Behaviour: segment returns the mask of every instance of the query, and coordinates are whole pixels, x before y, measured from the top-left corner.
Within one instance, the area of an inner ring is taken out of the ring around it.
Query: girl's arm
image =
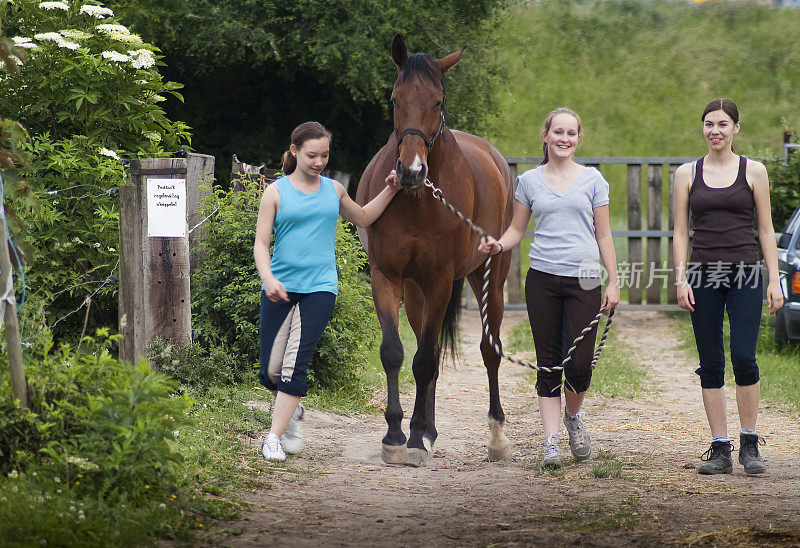
[[[272,233],[274,221],[280,201],[280,194],[276,185],[269,185],[265,190],[261,199],[258,213],[254,246],[254,258],[261,280],[264,285],[266,295],[271,301],[276,302],[280,300],[288,301],[288,295],[282,283],[273,276],[270,266],[269,244]]]
[[[366,227],[370,225],[380,216],[396,194],[400,188],[399,182],[396,176],[396,172],[392,170],[386,180],[387,186],[374,198],[368,203],[362,207],[351,199],[343,185],[334,180],[335,187],[340,200],[340,215],[344,218],[360,227]]]
[[[674,197],[673,201],[674,219],[673,242],[673,257],[677,290],[677,298],[679,306],[685,310],[694,311],[693,307],[695,303],[692,290],[686,278],[686,274],[689,234],[689,212],[688,197],[691,184],[691,164],[683,164],[676,170],[674,180]]]
[[[510,226],[499,239],[488,236],[480,241],[478,250],[484,253],[489,253],[493,255],[510,249],[518,244],[525,235],[531,215],[531,211],[529,207],[515,200],[512,220]]]
[[[747,160],[747,180],[752,182],[758,225],[758,236],[763,256],[768,272],[768,284],[766,294],[767,303],[770,308],[770,314],[774,315],[783,305],[783,294],[780,287],[777,257],[777,249],[774,230],[772,223],[768,175],[765,166],[758,161]]]
[[[594,208],[593,213],[595,229],[595,235],[602,260],[609,277],[609,281],[606,289],[603,295],[602,304],[603,309],[608,310],[614,309],[620,301],[620,285],[618,275],[616,256],[610,224],[610,219],[609,206],[606,205]]]

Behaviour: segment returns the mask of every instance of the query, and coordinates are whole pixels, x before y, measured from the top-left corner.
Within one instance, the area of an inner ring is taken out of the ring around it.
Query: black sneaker
[[[700,457],[703,462],[698,468],[698,473],[708,475],[730,473],[733,471],[731,455],[734,448],[732,444],[728,441],[714,441],[709,449]]]
[[[758,448],[759,445],[765,445],[765,439],[755,434],[740,434],[740,446],[738,459],[739,463],[743,465],[744,469],[747,474],[759,474],[764,473],[766,469]]]

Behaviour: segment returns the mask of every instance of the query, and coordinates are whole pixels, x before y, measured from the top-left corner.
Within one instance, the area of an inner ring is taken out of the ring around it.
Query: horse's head
[[[445,95],[443,85],[443,78],[446,72],[460,60],[464,48],[437,61],[428,54],[416,54],[409,56],[404,40],[398,34],[394,39],[392,47],[393,58],[398,68],[398,77],[395,83],[391,98],[394,111],[394,128],[398,151],[396,171],[402,187],[409,189],[422,187],[428,175],[428,157],[444,126]]]

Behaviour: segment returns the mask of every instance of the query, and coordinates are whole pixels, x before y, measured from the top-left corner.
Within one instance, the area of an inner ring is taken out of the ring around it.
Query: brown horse
[[[385,415],[389,430],[383,440],[382,458],[386,463],[425,464],[429,457],[422,438],[435,442],[434,401],[442,349],[453,349],[455,321],[465,276],[477,295],[481,294],[484,254],[477,251],[480,237],[438,201],[424,184],[428,178],[456,208],[496,238],[509,226],[513,205],[513,180],[505,158],[487,141],[474,135],[449,129],[444,122],[445,97],[442,78],[461,58],[464,48],[438,60],[426,54],[410,55],[400,35],[394,38],[391,54],[399,70],[391,98],[394,110],[394,132],[366,168],[359,184],[356,201],[364,205],[383,189],[385,176],[395,168],[403,187],[377,221],[358,233],[369,255],[373,296],[382,331],[380,353],[387,380],[387,404]],[[412,367],[416,385],[416,396],[408,441],[401,428],[402,412],[398,391],[398,374],[404,357],[398,331],[400,301],[405,302],[406,314],[418,341]],[[498,391],[498,369],[500,360],[484,334],[480,347],[489,382],[489,460],[508,458],[510,445],[503,431],[504,416]],[[493,258],[488,294],[488,325],[493,337],[497,340],[504,308],[502,289],[509,268],[510,254],[506,252]]]

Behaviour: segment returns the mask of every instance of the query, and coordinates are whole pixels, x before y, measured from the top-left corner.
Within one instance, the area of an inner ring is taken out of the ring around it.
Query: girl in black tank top
[[[772,315],[783,305],[783,297],[778,279],[777,251],[771,217],[767,173],[762,163],[736,156],[732,147],[733,136],[740,130],[738,109],[734,103],[725,99],[714,99],[702,114],[703,134],[708,145],[708,154],[694,163],[681,166],[675,173],[673,250],[676,275],[678,304],[684,309],[690,311],[700,365],[696,372],[700,377],[704,405],[711,432],[711,446],[702,457],[697,471],[702,474],[733,473],[732,445],[728,436],[724,388],[725,360],[722,331],[723,316],[727,310],[731,325],[730,356],[737,387],[736,392],[741,430],[738,460],[747,474],[760,474],[766,470],[758,448],[766,442],[755,433],[760,396],[759,371],[756,361],[756,346],[761,318],[763,284],[758,249],[753,231],[754,221],[758,219],[759,242],[769,276],[766,298]],[[686,264],[689,241],[689,211],[694,227],[691,262]]]

